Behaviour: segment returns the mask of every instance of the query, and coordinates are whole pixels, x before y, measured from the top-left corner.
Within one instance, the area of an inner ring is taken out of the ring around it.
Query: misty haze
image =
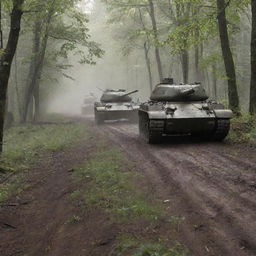
[[[256,0],[12,0],[0,0],[0,242],[0,256],[7,256],[218,256],[256,256]]]

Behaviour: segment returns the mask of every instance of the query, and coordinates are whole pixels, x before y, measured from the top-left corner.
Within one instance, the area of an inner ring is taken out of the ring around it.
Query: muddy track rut
[[[242,146],[235,146],[226,142],[220,143],[191,141],[187,138],[172,139],[165,143],[157,145],[148,145],[139,138],[137,125],[119,122],[120,123],[107,123],[98,128],[100,132],[107,135],[113,142],[121,147],[138,167],[139,171],[143,172],[149,184],[153,189],[153,194],[164,200],[169,200],[169,211],[172,216],[186,217],[181,227],[181,238],[190,249],[193,255],[246,256],[256,255],[256,151]]]

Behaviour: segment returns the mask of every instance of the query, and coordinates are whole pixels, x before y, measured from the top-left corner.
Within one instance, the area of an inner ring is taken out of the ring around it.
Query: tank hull
[[[127,119],[132,122],[138,122],[138,112],[139,106],[132,103],[124,104],[120,103],[104,104],[100,103],[96,103],[94,108],[95,120],[96,124],[103,124],[105,120],[106,121],[111,120],[116,120]]]
[[[202,102],[180,103],[181,102],[161,103],[153,102],[142,104],[139,110],[139,126],[140,136],[145,139],[149,143],[155,143],[161,141],[166,136],[171,136],[194,135],[202,137],[206,139],[223,140],[228,134],[230,123],[230,119],[232,116],[232,111],[223,109],[219,104],[217,107],[212,104],[206,102]]]

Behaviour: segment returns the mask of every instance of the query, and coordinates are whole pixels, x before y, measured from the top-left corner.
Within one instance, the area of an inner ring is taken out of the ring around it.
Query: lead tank
[[[140,136],[149,143],[156,143],[162,140],[165,136],[190,135],[194,135],[217,141],[222,141],[228,134],[230,127],[230,120],[232,117],[232,111],[224,108],[224,106],[213,101],[208,101],[208,97],[204,89],[200,83],[188,84],[173,84],[173,79],[165,79],[164,81],[156,86],[152,93],[149,101],[145,103],[141,104],[139,111],[139,128]]]
[[[95,102],[94,108],[95,120],[96,124],[102,124],[105,120],[109,120],[128,119],[131,121],[137,121],[138,119],[138,113],[139,105],[133,102],[131,97],[129,96],[132,94],[138,92],[138,90],[135,90],[127,93],[126,90],[121,89],[117,90],[109,90],[109,89],[104,91],[102,96],[101,97],[100,102]]]

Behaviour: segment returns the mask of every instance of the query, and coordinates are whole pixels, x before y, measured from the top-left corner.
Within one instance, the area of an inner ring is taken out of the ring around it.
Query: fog
[[[78,114],[81,112],[81,107],[84,99],[93,93],[98,101],[101,95],[101,90],[108,89],[125,89],[130,91],[138,88],[139,92],[133,96],[135,101],[139,100],[142,102],[147,100],[150,95],[150,87],[147,69],[143,47],[143,39],[134,44],[127,40],[129,33],[139,28],[136,21],[130,21],[126,24],[125,16],[120,23],[110,23],[110,14],[106,7],[101,1],[89,1],[84,1],[83,10],[89,15],[89,26],[91,39],[99,44],[105,53],[101,59],[97,59],[96,65],[82,65],[78,63],[77,56],[70,56],[69,61],[73,66],[67,73],[75,80],[64,78],[60,78],[54,93],[50,97],[47,108],[48,112],[54,112]],[[215,78],[211,66],[202,68],[200,76],[196,75],[194,50],[192,47],[189,53],[189,69],[188,74],[190,83],[197,81],[201,82],[212,99],[216,99],[223,102],[227,102],[227,82],[225,78],[223,62],[219,62],[217,66],[217,73]],[[161,47],[162,68],[164,77],[173,77],[175,81],[179,83],[183,81],[181,60],[179,54],[171,54],[171,49],[167,47]],[[238,47],[238,56],[237,60],[239,71],[238,69],[239,92],[243,99],[242,109],[248,109],[248,93],[249,87],[239,86],[240,85],[249,84],[249,74],[243,71],[243,76],[240,76],[240,69],[248,70],[248,65],[243,64],[248,62],[248,56]],[[201,68],[216,55],[213,54],[220,54],[219,46],[213,46],[210,40],[209,45],[204,46],[204,50],[202,53]],[[159,82],[159,78],[154,53],[154,48],[152,44],[149,53],[152,74],[153,86]],[[249,38],[243,44],[248,52],[249,46]],[[234,39],[243,37],[243,31],[240,32]],[[126,46],[131,48],[128,54],[124,54]],[[161,21],[158,26],[164,31],[165,27],[161,28]],[[213,89],[216,82],[216,91]],[[146,25],[150,28],[150,22]],[[242,20],[241,24],[246,23]],[[239,44],[234,41],[233,44]]]
[[[47,108],[48,112],[76,114],[80,113],[83,100],[90,95],[93,94],[98,101],[104,89],[125,89],[129,91],[139,89],[139,92],[135,95],[133,95],[133,99],[142,101],[148,99],[150,92],[145,64],[143,58],[143,54],[137,51],[128,56],[123,56],[122,53],[120,43],[114,39],[113,29],[107,22],[107,16],[101,14],[106,12],[104,6],[97,7],[97,14],[93,8],[90,16],[89,29],[93,40],[100,44],[100,46],[105,52],[104,56],[100,59],[98,59],[96,65],[79,64],[76,56],[72,56],[69,61],[73,66],[68,73],[74,80],[66,78],[61,78],[55,91],[50,97],[49,103]]]

